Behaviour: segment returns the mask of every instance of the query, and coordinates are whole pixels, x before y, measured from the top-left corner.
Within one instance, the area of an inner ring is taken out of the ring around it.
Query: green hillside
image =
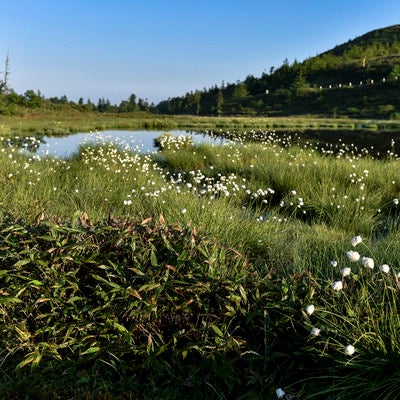
[[[307,59],[302,62],[295,61],[291,64],[287,60],[277,69],[273,68],[259,78],[249,75],[242,81],[187,93],[183,96],[171,98],[158,104],[157,111],[165,114],[243,115],[285,116],[290,115],[316,115],[324,117],[343,117],[400,119],[400,92],[400,25],[394,25],[386,28],[375,30],[335,47],[331,50]]]

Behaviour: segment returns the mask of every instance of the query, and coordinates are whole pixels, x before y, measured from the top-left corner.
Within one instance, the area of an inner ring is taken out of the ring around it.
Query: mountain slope
[[[259,78],[249,75],[244,81],[200,91],[190,92],[183,96],[170,99],[160,103],[157,108],[160,113],[181,114],[226,115],[235,114],[280,116],[305,114],[323,116],[346,116],[370,118],[400,118],[400,56],[400,24],[385,28],[374,30],[300,63],[295,60],[291,65],[287,60],[278,69],[271,69],[270,74],[264,74]]]
[[[331,53],[337,56],[341,56],[350,53],[355,46],[367,51],[371,48],[374,49],[378,54],[381,50],[381,55],[385,55],[385,49],[396,48],[400,43],[400,25],[395,25],[371,31],[363,35],[338,46],[327,52],[321,54],[321,56]]]

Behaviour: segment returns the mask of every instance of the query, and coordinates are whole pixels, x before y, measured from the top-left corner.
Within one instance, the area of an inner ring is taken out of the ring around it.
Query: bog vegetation
[[[225,146],[195,145],[183,138],[159,137],[159,153],[142,155],[121,143],[99,142],[85,145],[71,159],[43,158],[20,150],[13,139],[4,138],[0,158],[0,315],[2,319],[0,353],[0,398],[58,398],[229,399],[294,398],[305,399],[398,399],[400,339],[399,295],[400,249],[398,217],[400,192],[399,159],[392,140],[378,156],[375,149],[342,142],[330,146],[303,140],[296,134],[281,136],[271,131],[228,132],[231,139]],[[34,137],[28,149],[35,150]]]
[[[69,101],[66,96],[48,99],[34,89],[18,95],[8,85],[8,56],[0,86],[0,307],[1,329],[0,354],[0,398],[29,399],[212,399],[397,399],[398,395],[400,348],[400,240],[399,225],[400,173],[397,140],[393,133],[379,134],[379,149],[370,140],[367,130],[398,130],[399,46],[399,25],[374,31],[304,62],[288,62],[264,75],[193,92],[154,105],[133,95],[115,106],[106,99]],[[123,142],[106,142],[99,136],[96,142],[84,145],[68,160],[35,155],[41,136],[111,128],[135,129],[144,128],[160,129],[182,127],[189,129],[233,128],[209,132],[229,139],[224,146],[194,145],[189,138],[160,134],[157,153],[143,155]],[[337,139],[331,131],[328,144],[316,140],[326,134],[320,128],[345,129],[368,145]],[[299,134],[277,134],[275,128],[303,129]],[[261,115],[275,118],[240,119],[240,115]],[[309,119],[310,114],[332,119]],[[305,129],[314,129],[312,140]],[[164,114],[186,114],[168,118]]]

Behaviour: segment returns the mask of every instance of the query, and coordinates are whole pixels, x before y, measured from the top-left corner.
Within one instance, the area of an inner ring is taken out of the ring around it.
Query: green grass
[[[111,144],[84,145],[74,157],[66,160],[34,157],[9,148],[0,151],[0,317],[2,321],[0,355],[0,397],[28,399],[103,398],[175,399],[180,398],[253,399],[276,398],[275,390],[280,387],[291,397],[303,399],[397,399],[399,349],[399,290],[400,254],[397,200],[400,196],[399,165],[395,154],[379,158],[350,144],[322,149],[311,142],[297,145],[297,139],[268,134],[263,140],[217,146],[189,144],[179,140],[156,155],[141,155]],[[363,267],[361,260],[352,264],[345,253],[351,249],[376,261],[374,270]],[[364,240],[354,248],[349,239],[360,234]],[[334,281],[342,281],[343,289],[337,292],[331,288]],[[353,344],[356,353],[346,356],[343,348]],[[351,275],[342,278],[341,269],[351,267]],[[316,310],[309,316],[305,308],[312,303]],[[378,267],[387,263],[391,271],[384,273]],[[312,327],[320,330],[316,337],[311,334]]]
[[[339,118],[323,118],[306,115],[301,115],[294,117],[257,117],[225,116],[217,117],[186,115],[169,116],[152,114],[143,112],[133,113],[103,113],[83,111],[67,107],[53,110],[42,108],[36,109],[20,108],[15,115],[1,115],[0,122],[0,135],[8,137],[19,136],[24,136],[32,134],[41,135],[67,135],[73,133],[112,129],[153,129],[157,130],[174,129],[200,130],[209,129],[283,129],[300,130],[314,129],[322,130],[331,129],[350,130],[359,129],[367,131],[375,130],[384,131],[397,131],[400,125],[400,121],[386,120]]]

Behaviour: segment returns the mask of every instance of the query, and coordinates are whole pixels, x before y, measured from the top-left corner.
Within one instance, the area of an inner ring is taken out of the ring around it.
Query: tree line
[[[111,112],[122,113],[141,111],[164,114],[219,115],[268,115],[272,116],[302,113],[337,114],[338,110],[343,115],[350,111],[359,116],[370,116],[379,108],[392,111],[390,115],[400,115],[396,93],[397,85],[385,85],[385,87],[366,90],[356,96],[347,90],[340,93],[332,93],[328,96],[319,89],[344,88],[354,88],[362,83],[392,82],[400,78],[400,25],[379,30],[373,31],[314,57],[310,57],[302,62],[295,60],[291,63],[286,58],[279,68],[271,67],[268,72],[264,71],[260,77],[249,75],[242,81],[234,83],[226,83],[188,92],[181,96],[172,97],[157,104],[149,104],[147,99],[137,98],[134,93],[118,104],[112,104],[107,98],[99,98],[97,103],[81,98],[76,102],[68,100],[66,96],[46,98],[38,91],[28,90],[23,95],[19,95],[9,88],[9,58],[7,54],[3,77],[0,81],[0,113],[11,113],[19,106],[29,107],[33,108],[47,106],[69,105],[84,111]]]
[[[0,71],[0,114],[12,114],[18,111],[18,107],[37,108],[49,108],[68,105],[79,110],[84,111],[112,112],[117,113],[137,112],[141,111],[146,112],[156,112],[156,106],[152,103],[150,104],[147,99],[139,98],[133,93],[126,100],[122,100],[119,105],[112,104],[110,100],[102,97],[98,99],[97,103],[93,103],[89,98],[85,101],[82,97],[76,102],[68,99],[66,95],[47,98],[38,90],[37,91],[30,89],[23,94],[16,93],[9,85],[10,67],[10,59],[7,53],[4,66],[4,71]]]
[[[68,106],[83,111],[91,111],[117,113],[140,112],[156,112],[156,108],[154,104],[150,104],[147,99],[137,98],[135,94],[131,94],[127,100],[123,100],[118,104],[112,104],[110,100],[105,98],[99,98],[96,104],[89,99],[85,101],[82,97],[76,102],[68,99],[66,95],[55,97],[46,98],[39,90],[35,91],[31,89],[27,90],[24,94],[19,94],[9,88],[5,89],[4,81],[0,81],[0,114],[12,114],[18,111],[18,107],[34,108],[59,108],[63,106]]]

